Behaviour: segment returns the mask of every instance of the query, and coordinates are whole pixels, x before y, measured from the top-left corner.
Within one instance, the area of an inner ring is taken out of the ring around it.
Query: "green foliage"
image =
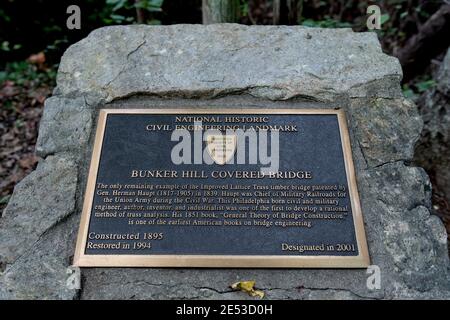
[[[5,69],[0,72],[0,84],[7,80],[12,81],[18,85],[24,85],[28,82],[37,82],[50,84],[54,84],[56,77],[56,68],[50,68],[43,70],[39,70],[37,66],[29,63],[25,61],[21,61],[17,62],[13,62],[7,63]]]
[[[0,45],[0,50],[3,51],[8,52],[14,50],[19,50],[22,46],[19,44],[17,44],[11,45],[9,41],[2,41]]]
[[[387,22],[389,21],[390,17],[390,16],[387,12],[386,14],[382,14],[380,18],[380,24],[382,25]]]
[[[412,84],[404,84],[402,88],[403,93],[405,97],[411,99],[415,99],[421,94],[424,92],[433,88],[436,86],[436,81],[428,78],[429,79],[420,79],[419,81],[411,83]]]
[[[6,205],[8,202],[11,196],[12,195],[8,195],[0,197],[0,205]]]
[[[130,23],[135,21],[134,17],[127,17],[122,15],[116,14],[111,13],[108,17],[103,18],[103,22],[107,25],[121,24]]]
[[[327,16],[324,20],[320,20],[318,21],[311,19],[307,19],[303,20],[301,24],[304,26],[310,27],[331,28],[348,28],[352,27],[352,24],[347,22],[343,22],[334,20],[328,17]]]
[[[106,0],[106,4],[110,6],[112,11],[115,12],[122,9],[128,9],[126,10],[138,8],[143,9],[149,12],[161,12],[161,8],[163,3],[163,0],[141,0],[137,1],[129,0]]]
[[[63,39],[57,39],[55,40],[51,43],[47,45],[46,50],[56,50],[62,47],[64,47],[68,45],[69,44],[69,40],[65,37],[61,38]]]
[[[432,88],[436,85],[436,81],[435,81],[432,79],[428,80],[421,81],[415,84],[419,93],[423,93],[423,92],[428,90]]]
[[[11,22],[11,17],[5,12],[6,11],[0,8],[0,21],[2,20],[7,23],[10,22]]]
[[[116,11],[120,9],[125,8],[129,9],[128,2],[127,0],[106,0],[106,4],[112,7],[112,11]]]
[[[160,20],[152,18],[152,14],[155,13],[162,12],[162,6],[164,0],[140,0],[136,1],[132,0],[106,0],[106,10],[110,11],[109,15],[103,18],[103,22],[108,25],[114,24],[118,24],[131,23],[136,22],[136,9],[140,9],[149,14],[150,18],[145,23],[152,24],[160,24]]]
[[[135,3],[135,6],[136,8],[140,8],[148,11],[149,12],[161,12],[162,10],[161,8],[163,4],[163,0],[140,0]]]
[[[243,16],[248,16],[249,12],[249,7],[248,0],[241,0],[240,5],[240,9],[242,17]]]
[[[403,85],[402,89],[404,97],[408,99],[415,99],[417,96],[418,95],[414,92],[415,91],[408,86],[409,85],[405,85],[407,84]]]

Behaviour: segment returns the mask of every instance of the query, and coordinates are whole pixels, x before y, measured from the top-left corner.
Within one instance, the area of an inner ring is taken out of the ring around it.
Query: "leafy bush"
[[[304,26],[312,27],[329,28],[351,28],[352,24],[348,22],[342,22],[331,19],[329,17],[325,19],[318,21],[311,19],[307,19],[302,22],[303,27]]]
[[[107,24],[117,24],[138,22],[138,17],[136,15],[138,9],[141,13],[145,21],[139,21],[144,23],[151,24],[160,24],[160,20],[155,18],[154,13],[158,13],[163,12],[161,8],[164,0],[140,0],[136,1],[130,0],[106,0],[106,4],[109,9],[112,13],[107,17],[102,20]]]
[[[26,61],[21,61],[17,62],[11,62],[7,63],[5,69],[2,71],[0,71],[0,85],[6,81],[12,81],[18,85],[24,85],[30,82],[40,83],[44,83],[48,84],[53,85],[56,79],[56,68],[51,68],[39,69],[37,66]]]

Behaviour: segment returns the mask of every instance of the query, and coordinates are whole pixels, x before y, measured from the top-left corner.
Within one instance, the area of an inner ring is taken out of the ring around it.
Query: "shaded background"
[[[91,30],[108,25],[141,23],[152,24],[202,23],[202,0],[196,0],[36,0],[2,0],[0,6],[0,214],[6,205],[16,183],[34,169],[39,159],[33,154],[44,101],[50,95],[54,87],[57,68],[61,56],[67,47],[85,37]],[[399,58],[404,71],[402,84],[404,95],[417,103],[425,122],[425,128],[417,149],[415,163],[426,168],[433,184],[433,212],[441,217],[450,233],[450,178],[442,179],[444,170],[450,171],[450,149],[449,92],[438,88],[449,87],[449,76],[442,61],[450,42],[450,1],[400,0],[368,1],[348,0],[323,1],[319,0],[229,0],[233,5],[233,21],[244,24],[294,24],[312,27],[335,28],[347,27],[357,31],[368,31],[366,25],[367,17],[366,10],[369,5],[376,4],[381,8],[382,29],[376,31],[385,52]],[[77,4],[81,9],[81,30],[67,30],[67,6]]]

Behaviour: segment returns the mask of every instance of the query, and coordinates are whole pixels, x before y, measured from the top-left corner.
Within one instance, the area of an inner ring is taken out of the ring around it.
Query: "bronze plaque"
[[[370,264],[351,151],[349,135],[343,110],[327,109],[207,109],[104,109],[100,111],[92,155],[74,262],[78,267],[238,267],[259,268],[263,267],[292,268],[363,268]]]

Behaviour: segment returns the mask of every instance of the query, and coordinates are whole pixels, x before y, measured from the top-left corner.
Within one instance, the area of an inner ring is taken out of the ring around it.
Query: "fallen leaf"
[[[10,81],[5,81],[3,86],[0,91],[0,98],[9,98],[19,94],[19,88],[14,85],[14,82]]]
[[[38,162],[38,158],[33,154],[30,154],[25,157],[21,159],[18,161],[21,168],[26,169],[30,169],[34,168],[35,164]]]
[[[31,63],[33,64],[37,64],[39,65],[45,63],[45,56],[44,52],[38,52],[40,53],[30,55],[27,60]]]
[[[251,296],[254,297],[259,297],[260,299],[264,298],[265,294],[262,290],[256,290],[254,287],[256,282],[254,281],[242,281],[234,283],[230,287],[234,290],[239,290],[245,292]]]

